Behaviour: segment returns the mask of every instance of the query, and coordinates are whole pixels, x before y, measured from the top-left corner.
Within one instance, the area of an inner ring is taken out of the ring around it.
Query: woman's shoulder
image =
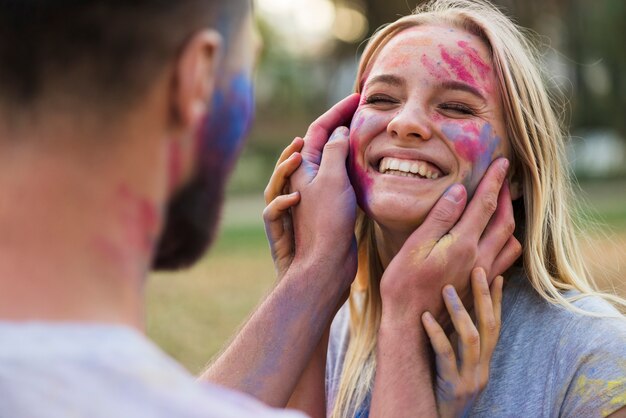
[[[626,359],[626,318],[608,301],[598,296],[592,295],[584,296],[580,292],[572,291],[565,292],[563,296],[571,301],[576,310],[547,301],[533,288],[527,278],[523,276],[518,276],[507,285],[511,287],[505,290],[503,305],[503,332],[512,328],[519,334],[525,334],[533,337],[533,340],[540,341],[547,346],[552,342],[562,347],[577,348],[581,350],[594,350],[596,346],[613,347]]]
[[[526,277],[515,277],[507,283],[502,304],[503,321],[500,339],[492,360],[492,372],[489,385],[479,409],[487,411],[495,405],[494,401],[505,399],[511,406],[510,410],[525,411],[527,416],[598,416],[598,411],[611,412],[626,404],[626,321],[610,303],[597,296],[581,297],[581,293],[569,292],[564,297],[580,296],[572,305],[586,313],[574,311],[546,301],[533,288]],[[537,411],[538,405],[524,401],[519,396],[520,389],[525,392],[523,399],[544,399],[542,414]],[[523,388],[511,382],[523,382]]]
[[[544,299],[532,286],[526,276],[518,275],[510,280],[504,290],[503,308],[503,320],[507,321],[508,317],[515,318],[533,326],[544,325],[554,330],[557,323],[561,326],[568,324],[572,326],[579,325],[583,326],[593,324],[597,327],[606,327],[613,330],[617,329],[626,332],[626,318],[609,302],[600,296],[592,295],[585,295],[575,290],[564,292],[563,297],[571,301],[572,306],[578,310],[567,308],[558,304],[552,303]],[[530,317],[540,317],[545,320],[535,322],[527,321]],[[599,331],[597,329],[588,331]]]

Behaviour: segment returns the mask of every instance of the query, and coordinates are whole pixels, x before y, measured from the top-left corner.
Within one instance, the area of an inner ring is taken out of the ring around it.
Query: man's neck
[[[159,189],[136,173],[148,172],[158,180],[157,163],[164,158],[157,148],[126,147],[122,153],[113,146],[109,147],[110,154],[99,152],[86,152],[80,149],[60,151],[54,149],[54,140],[48,150],[39,143],[36,152],[26,146],[7,146],[0,156],[0,276],[0,320],[19,321],[68,321],[117,323],[143,328],[143,314],[142,287],[150,265],[154,246],[162,221]]]

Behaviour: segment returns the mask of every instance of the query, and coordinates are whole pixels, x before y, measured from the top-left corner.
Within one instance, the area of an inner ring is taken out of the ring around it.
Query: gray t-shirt
[[[501,335],[492,358],[489,383],[477,400],[468,415],[472,417],[570,417],[581,418],[604,417],[626,406],[626,322],[617,319],[595,318],[574,313],[548,303],[539,296],[524,278],[515,278],[508,281],[503,293]],[[327,411],[331,411],[337,393],[345,354],[349,341],[349,309],[346,303],[337,315],[331,327],[326,375]],[[618,313],[611,305],[599,298],[588,297],[574,303],[578,307],[595,313],[612,314]],[[359,407],[356,416],[367,417],[369,408],[367,404]]]
[[[192,376],[142,335],[131,329],[119,326],[76,324],[16,324],[0,322],[0,418],[223,418],[253,417],[258,418],[304,418],[298,413],[270,409],[254,399],[214,385],[198,383]]]

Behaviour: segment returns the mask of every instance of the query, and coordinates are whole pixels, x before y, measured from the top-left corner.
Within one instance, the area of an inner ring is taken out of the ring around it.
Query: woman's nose
[[[394,117],[388,125],[387,130],[391,136],[403,140],[412,140],[417,139],[426,140],[430,139],[432,134],[430,125],[425,112],[421,107],[415,106],[410,106],[406,105]]]

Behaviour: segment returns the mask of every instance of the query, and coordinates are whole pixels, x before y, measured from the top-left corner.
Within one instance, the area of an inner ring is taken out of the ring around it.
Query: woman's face
[[[487,48],[479,38],[462,30],[443,26],[421,26],[402,31],[389,41],[383,48],[363,80],[362,99],[351,124],[350,155],[350,173],[361,208],[380,225],[395,229],[413,229],[419,225],[442,194],[454,183],[462,183],[471,196],[492,161],[501,156],[511,157],[510,145],[506,137],[501,103],[494,73]]]

